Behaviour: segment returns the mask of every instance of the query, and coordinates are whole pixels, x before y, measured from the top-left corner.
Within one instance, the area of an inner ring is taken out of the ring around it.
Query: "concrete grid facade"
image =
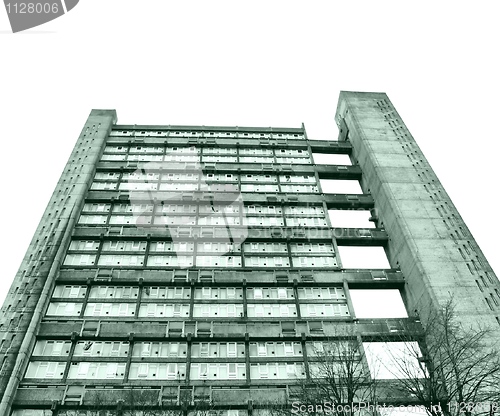
[[[336,117],[340,132],[338,141],[311,140],[302,128],[267,128],[117,125],[114,110],[92,110],[45,212],[3,306],[0,333],[2,414],[35,415],[69,414],[67,409],[84,408],[99,400],[112,408],[131,391],[141,391],[149,403],[168,404],[189,414],[195,403],[211,403],[219,410],[243,415],[264,414],[265,403],[294,399],[294,385],[308,379],[315,366],[314,351],[318,345],[338,336],[340,330],[351,330],[362,343],[392,337],[408,323],[424,319],[428,305],[439,307],[451,296],[458,301],[457,314],[463,322],[482,322],[499,331],[500,283],[386,94],[341,92]],[[358,289],[398,289],[409,317],[394,319],[357,319],[350,292]],[[343,247],[384,247],[390,266],[383,269],[344,268],[340,252]],[[331,224],[338,210],[364,211],[372,217],[363,228],[346,228]],[[352,181],[362,187],[359,194],[327,193],[322,187],[330,181]],[[343,155],[343,163],[319,164],[314,162],[317,154]]]

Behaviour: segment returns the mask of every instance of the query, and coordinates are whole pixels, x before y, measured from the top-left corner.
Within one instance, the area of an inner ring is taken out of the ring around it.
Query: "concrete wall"
[[[96,163],[103,151],[105,142],[112,125],[116,123],[116,112],[112,110],[92,110],[85,124],[59,180],[13,282],[1,311],[0,324],[0,395],[3,407],[7,401],[11,403],[14,391],[6,392],[7,385],[22,378],[35,338],[33,338],[46,302],[45,296],[51,289],[54,277],[58,270],[58,259],[68,243],[73,226],[83,203],[83,199],[93,179]]]
[[[479,322],[499,332],[500,326],[497,320],[500,310],[492,296],[499,300],[494,290],[500,288],[498,280],[443,187],[385,93],[340,92],[336,118],[340,130],[340,140],[349,140],[353,147],[353,155],[363,170],[362,189],[372,194],[380,221],[388,232],[389,238],[387,253],[392,267],[400,267],[406,279],[405,296],[409,313],[413,314],[416,309],[424,320],[426,310],[431,304],[435,307],[442,305],[451,297],[454,301],[460,320],[467,325]]]

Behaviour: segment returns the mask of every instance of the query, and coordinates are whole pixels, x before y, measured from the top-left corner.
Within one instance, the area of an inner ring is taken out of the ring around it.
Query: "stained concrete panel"
[[[490,270],[485,258],[475,244],[468,245],[468,250],[463,249],[463,241],[473,240],[461,218],[427,161],[386,95],[382,93],[341,92],[336,117],[338,121],[343,120],[348,130],[348,137],[353,147],[353,156],[358,162],[363,172],[362,185],[364,190],[370,192],[374,199],[377,213],[389,236],[388,253],[392,267],[400,267],[407,281],[406,294],[409,309],[423,308],[426,303],[438,309],[451,297],[457,300],[457,313],[462,321],[472,323],[480,320],[488,322],[496,330],[500,329],[494,318],[496,312],[490,310],[475,280]],[[495,277],[488,290],[499,289],[500,284]]]

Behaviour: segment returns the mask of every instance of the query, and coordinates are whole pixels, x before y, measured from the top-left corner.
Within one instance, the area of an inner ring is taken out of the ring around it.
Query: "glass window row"
[[[198,205],[190,204],[178,204],[172,203],[164,204],[158,203],[156,206],[156,213],[174,213],[189,214],[198,212],[201,213],[213,213],[238,214],[242,212],[246,215],[250,216],[269,215],[281,215],[284,213],[290,216],[296,215],[319,216],[325,216],[325,212],[322,206],[283,206],[285,207],[270,205],[250,205],[242,206],[234,204],[233,205],[209,204],[202,204]],[[142,213],[152,213],[154,208],[153,204],[143,203],[128,204],[120,203],[111,204],[109,203],[86,203],[83,208],[82,213],[108,213],[108,212],[125,214]]]
[[[288,246],[291,253],[314,254],[329,254],[334,253],[334,246],[330,243],[313,243],[309,242],[305,243],[299,242],[290,243],[274,242],[250,242],[240,245],[235,243],[219,242],[201,242],[196,244],[196,249],[198,253],[241,253],[241,246],[246,254],[275,253],[281,253],[285,254],[289,253]],[[147,241],[142,240],[103,240],[101,251],[106,252],[142,252],[146,251],[147,245]],[[171,241],[153,241],[149,243],[149,252],[160,253],[189,253],[194,251],[195,247],[195,242]],[[100,244],[98,240],[74,240],[70,242],[69,251],[85,251],[94,252],[98,250]]]
[[[85,341],[76,341],[74,350],[73,357],[126,357],[130,355],[134,358],[186,358],[188,350],[187,342],[180,342],[136,341],[132,344],[124,341],[105,341],[87,340]],[[245,358],[245,344],[241,342],[192,342],[191,347],[191,358]],[[249,356],[253,358],[264,357],[303,357],[303,350],[301,342],[290,341],[278,342],[273,341],[255,342],[250,341],[249,346]],[[308,357],[338,357],[348,355],[354,357],[360,357],[357,341],[306,341],[306,349]],[[72,342],[61,340],[38,340],[35,345],[32,356],[54,356],[68,357],[70,354]]]
[[[242,256],[215,255],[195,256],[178,255],[174,256],[168,256],[150,255],[146,263],[143,255],[124,254],[122,255],[110,255],[104,254],[100,256],[96,266],[96,256],[88,254],[68,254],[65,259],[64,266],[82,266],[137,267],[164,268],[177,267],[185,268],[192,267],[222,267],[226,268],[243,267]],[[322,256],[292,257],[291,263],[291,267],[298,268],[334,268],[339,266],[333,254],[329,256]],[[244,256],[245,267],[282,268],[290,267],[290,258],[282,256]]]
[[[280,183],[285,184],[306,184],[313,185],[317,184],[315,175],[286,175],[264,174],[207,173],[177,173],[171,172],[167,173],[134,171],[121,174],[117,172],[103,172],[101,171],[96,173],[94,179],[99,183],[113,183],[120,182],[131,185],[141,184],[141,180],[145,184],[156,183],[159,181],[166,184],[173,183],[196,183],[200,182],[202,185],[206,183],[219,182],[237,183],[239,180],[243,183],[278,183],[278,178]]]
[[[216,216],[213,212],[211,216],[196,216],[163,214],[152,217],[150,213],[145,213],[139,216],[127,215],[113,215],[109,216],[109,224],[107,215],[102,215],[82,214],[78,221],[78,225],[105,226],[111,225],[137,227],[154,224],[155,225],[193,226],[197,225],[204,226],[218,226],[225,227],[231,225],[238,226],[273,227],[271,226],[306,227],[319,227],[326,228],[328,225],[326,218],[314,217],[292,217],[272,216],[262,217],[252,216],[240,218],[239,216]]]
[[[124,380],[127,363],[115,362],[91,362],[81,361],[70,363],[67,376],[68,380],[86,379],[111,380]],[[131,362],[128,376],[129,380],[147,379],[156,380],[186,380],[186,364],[180,363],[163,363]],[[192,363],[190,367],[190,380],[246,380],[246,363]],[[250,365],[250,376],[251,380],[266,379],[296,379],[305,378],[305,370],[302,363],[277,363],[259,363]],[[25,379],[62,379],[66,368],[66,362],[53,362],[31,361],[26,372]]]
[[[231,303],[212,303],[194,304],[192,316],[190,312],[190,304],[173,303],[140,303],[138,317],[143,318],[149,317],[162,318],[199,318],[244,317],[244,305]],[[83,317],[124,317],[133,318],[136,314],[136,303],[114,303],[90,302],[86,304],[73,302],[51,302],[47,310],[46,316],[68,316],[79,317],[84,307]],[[258,303],[248,303],[246,309],[248,318],[262,317],[271,318],[275,317],[284,318],[297,316],[296,305],[291,303],[272,304]],[[345,317],[350,315],[347,303],[310,303],[308,304],[299,304],[301,317],[320,318]]]
[[[242,183],[239,186],[237,183],[225,184],[215,183],[211,184],[207,183],[185,182],[164,182],[160,183],[140,182],[93,182],[90,189],[94,191],[104,190],[109,191],[157,191],[161,192],[165,191],[169,192],[174,191],[190,191],[195,192],[199,191],[208,192],[223,192],[227,193],[236,192],[251,192],[274,193],[284,192],[287,193],[319,193],[319,188],[315,185],[291,184],[254,184]]]
[[[175,156],[180,155],[212,155],[257,156],[269,156],[284,157],[288,156],[297,157],[309,157],[310,155],[307,149],[262,148],[246,148],[224,147],[211,147],[205,146],[201,147],[189,146],[136,146],[114,145],[107,145],[104,150],[104,154],[155,155]]]
[[[226,138],[238,137],[247,138],[262,138],[285,139],[304,139],[304,133],[298,133],[272,132],[274,133],[231,131],[209,131],[205,130],[201,131],[197,130],[162,130],[158,131],[148,130],[143,131],[135,130],[112,130],[109,135],[111,137],[168,137],[200,137],[217,138],[215,137]]]
[[[313,162],[308,154],[302,157],[280,156],[236,156],[214,155],[195,155],[179,153],[164,154],[103,154],[101,158],[101,162],[112,162],[116,161],[123,162],[168,162],[191,163],[249,163],[280,164],[298,164],[309,165]]]
[[[137,299],[139,294],[139,286],[90,286],[89,299]],[[299,300],[345,300],[346,296],[342,287],[297,287]],[[243,299],[243,287],[196,287],[194,291],[194,299],[209,299],[213,300],[236,299]],[[178,287],[144,286],[142,293],[142,299],[189,299],[191,295],[191,287]],[[281,287],[247,287],[246,292],[247,300],[261,300],[270,299],[283,300],[295,298],[293,288]],[[56,285],[52,298],[78,298],[83,300],[87,293],[87,286],[77,285]]]

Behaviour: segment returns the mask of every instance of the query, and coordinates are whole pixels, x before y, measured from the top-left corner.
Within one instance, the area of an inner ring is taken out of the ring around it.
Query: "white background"
[[[25,33],[11,34],[6,13],[0,9],[0,113],[3,172],[0,176],[2,233],[0,240],[0,301],[4,298],[78,135],[92,108],[115,108],[121,124],[171,124],[299,127],[304,122],[310,139],[337,139],[334,117],[339,90],[386,92],[417,141],[495,270],[500,271],[500,259],[496,252],[500,230],[497,211],[499,82],[498,43],[500,38],[496,2],[428,1],[223,1],[83,0],[67,15]]]

